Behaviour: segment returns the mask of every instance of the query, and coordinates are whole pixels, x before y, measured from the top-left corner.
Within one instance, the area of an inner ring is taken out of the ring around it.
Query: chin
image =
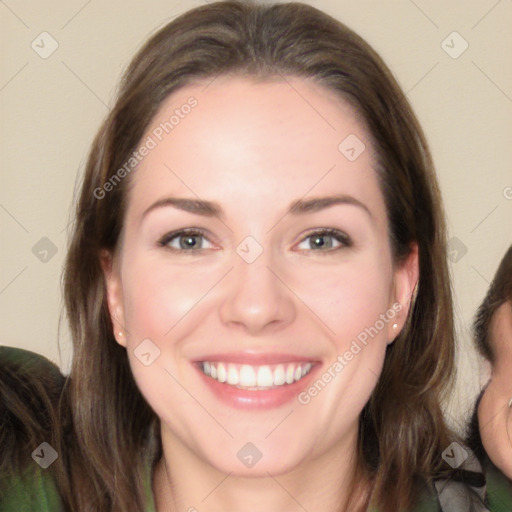
[[[293,460],[290,458],[284,459],[279,457],[274,454],[267,453],[262,455],[259,460],[255,459],[251,462],[248,458],[245,462],[241,462],[236,454],[234,458],[227,458],[221,461],[217,460],[214,465],[212,460],[210,462],[216,469],[222,473],[235,477],[245,478],[250,477],[255,478],[264,477],[268,477],[269,473],[273,476],[277,476],[289,473],[298,468],[301,462],[299,459],[294,458]]]

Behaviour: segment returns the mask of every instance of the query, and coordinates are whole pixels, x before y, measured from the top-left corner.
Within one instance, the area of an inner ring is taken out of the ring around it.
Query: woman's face
[[[354,450],[359,415],[375,386],[383,364],[386,348],[402,328],[418,273],[415,251],[402,268],[393,267],[384,200],[378,185],[369,137],[349,106],[320,86],[302,79],[258,83],[242,77],[220,77],[209,83],[190,85],[173,94],[162,105],[141,141],[141,161],[132,174],[122,237],[111,268],[107,258],[102,259],[107,279],[109,306],[118,342],[125,346],[133,374],[144,397],[161,419],[164,446],[232,474],[279,474],[313,461],[344,456]],[[174,233],[183,229],[194,233]]]

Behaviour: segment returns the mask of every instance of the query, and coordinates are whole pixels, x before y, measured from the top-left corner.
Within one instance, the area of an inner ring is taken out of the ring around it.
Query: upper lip
[[[266,365],[293,362],[302,362],[306,363],[311,362],[317,362],[316,358],[294,354],[280,353],[261,353],[233,352],[231,353],[224,353],[208,354],[193,360],[196,362],[202,362],[206,361],[211,362],[222,362],[238,364],[259,365]]]

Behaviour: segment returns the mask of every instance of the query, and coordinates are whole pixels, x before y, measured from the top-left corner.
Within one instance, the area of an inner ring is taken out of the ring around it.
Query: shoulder
[[[64,507],[54,479],[51,473],[47,470],[40,468],[34,461],[33,464],[26,467],[19,473],[3,479],[0,485],[0,512],[32,512],[37,510],[39,512],[64,512]]]
[[[512,481],[509,479],[486,457],[483,463],[487,482],[487,492],[489,507],[490,512],[510,512],[512,509]]]
[[[512,482],[503,475],[492,463],[487,457],[477,458],[469,446],[456,443],[452,444],[443,454],[443,458],[451,459],[452,469],[441,477],[434,479],[432,486],[426,486],[421,500],[413,510],[415,512],[446,512],[471,510],[475,512],[510,512],[512,508]]]
[[[478,415],[478,407],[485,391],[485,387],[480,393],[476,401],[469,426],[467,443],[471,448],[478,458],[485,474],[487,491],[487,500],[490,512],[509,512],[512,508],[512,481],[505,476],[500,469],[496,467],[487,454],[484,448],[480,434]]]

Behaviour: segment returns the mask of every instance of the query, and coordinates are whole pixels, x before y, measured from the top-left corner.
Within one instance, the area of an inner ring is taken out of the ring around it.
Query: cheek
[[[393,322],[396,312],[390,305],[392,285],[392,265],[377,255],[352,262],[335,270],[325,271],[325,269],[310,272],[309,277],[299,293],[311,309],[322,321],[316,325],[326,324],[325,333],[331,348],[328,360],[317,380],[299,398],[299,402],[315,409],[313,415],[319,422],[328,425],[324,434],[333,439],[349,426],[359,414],[372,393],[382,369],[388,341],[387,334],[388,324]]]
[[[298,294],[304,302],[323,322],[326,327],[329,338],[341,349],[354,338],[366,329],[378,322],[377,326],[379,331],[384,331],[380,315],[385,314],[390,307],[390,299],[392,287],[392,271],[390,263],[377,255],[364,258],[355,258],[350,262],[345,262],[338,266],[332,265],[328,268],[320,266],[310,267],[306,277],[296,281],[296,287]]]
[[[197,409],[197,404],[179,383],[185,381],[184,366],[179,364],[182,358],[180,340],[185,337],[192,321],[195,325],[200,320],[195,317],[198,302],[211,285],[204,275],[158,261],[145,254],[133,252],[125,262],[126,271],[123,277],[123,285],[125,320],[128,336],[127,352],[133,376],[139,389],[158,416],[165,418],[177,407],[190,411]],[[176,425],[186,424],[185,416],[177,415],[170,422]],[[144,358],[144,353],[149,353],[148,357]]]
[[[126,268],[131,271],[123,277],[124,306],[126,327],[135,340],[148,337],[156,340],[172,340],[174,327],[191,312],[211,286],[212,274],[206,269],[193,269],[167,264],[159,259],[143,257],[126,261]]]

